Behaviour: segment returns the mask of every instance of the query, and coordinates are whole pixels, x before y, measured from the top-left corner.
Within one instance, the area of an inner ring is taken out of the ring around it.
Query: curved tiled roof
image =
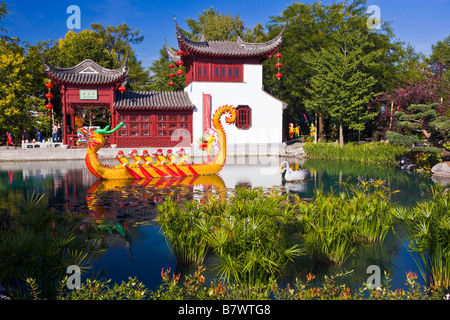
[[[128,69],[127,67],[128,55],[121,67],[117,69],[108,69],[101,66],[95,62],[89,59],[83,61],[74,67],[68,68],[58,68],[51,65],[45,58],[41,52],[41,56],[45,67],[45,71],[48,75],[55,83],[60,84],[66,83],[87,85],[100,84],[114,84],[118,85],[125,82],[128,74]]]
[[[176,22],[176,18],[174,17],[176,28],[176,35],[181,49],[191,53],[210,56],[233,57],[268,57],[276,51],[281,44],[283,37],[283,35],[286,25],[278,36],[264,43],[253,43],[245,42],[239,37],[234,41],[208,41],[202,36],[201,41],[194,41],[187,38],[183,33]],[[169,56],[172,58],[173,53],[170,53],[168,47]]]
[[[148,91],[127,91],[123,93],[117,93],[113,108],[124,109],[175,109],[194,109],[194,106],[189,98],[188,93],[181,91],[168,91],[164,92]]]

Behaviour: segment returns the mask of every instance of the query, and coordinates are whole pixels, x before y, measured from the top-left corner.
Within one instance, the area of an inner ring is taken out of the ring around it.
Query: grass
[[[347,143],[342,147],[338,146],[333,143],[305,143],[304,150],[310,159],[328,159],[350,161],[366,164],[393,165],[397,164],[399,159],[407,153],[409,149],[403,146],[380,142],[371,142],[362,144],[352,143]]]

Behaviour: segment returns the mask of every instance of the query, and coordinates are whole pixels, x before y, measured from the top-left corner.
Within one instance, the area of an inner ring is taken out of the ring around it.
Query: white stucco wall
[[[203,94],[211,94],[212,117],[219,107],[228,104],[236,107],[240,105],[248,105],[252,110],[252,127],[246,130],[239,129],[234,125],[224,125],[227,136],[227,144],[230,146],[235,144],[237,149],[240,145],[253,146],[273,144],[279,146],[282,142],[282,122],[283,102],[275,98],[263,90],[262,78],[263,74],[262,65],[244,65],[244,81],[240,83],[228,82],[192,82],[185,89],[196,108],[193,115],[193,139],[195,143],[203,134]]]

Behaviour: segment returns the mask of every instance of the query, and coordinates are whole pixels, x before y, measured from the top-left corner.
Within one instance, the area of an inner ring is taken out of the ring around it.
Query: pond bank
[[[0,147],[0,161],[50,161],[73,160],[85,160],[86,148],[75,148],[71,149],[59,147],[39,148],[30,148],[22,149],[21,147],[13,148]],[[294,147],[283,144],[244,144],[240,145],[227,145],[227,156],[283,156],[290,152]],[[101,148],[98,153],[101,159],[113,159],[121,149],[126,155],[134,149],[141,153],[146,148],[151,154],[156,148],[146,147],[140,148]],[[195,144],[190,147],[184,147],[187,154],[191,157],[202,158],[206,153],[201,150]],[[182,147],[174,147],[172,148],[161,148],[164,152],[169,149],[177,150]]]

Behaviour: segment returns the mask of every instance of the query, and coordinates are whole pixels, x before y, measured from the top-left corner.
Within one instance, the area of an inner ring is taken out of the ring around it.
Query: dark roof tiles
[[[168,91],[164,92],[148,91],[127,91],[123,93],[117,93],[116,98],[114,103],[114,107],[120,109],[191,109],[195,109],[187,93],[183,91]]]
[[[42,54],[41,54],[44,64],[46,73],[57,83],[65,83],[89,85],[94,84],[120,84],[124,82],[128,74],[127,62],[128,58],[125,59],[125,61],[121,67],[117,69],[108,69],[101,66],[89,59],[87,59],[75,66],[70,68],[58,68],[53,66],[46,60]]]
[[[185,36],[180,28],[179,28],[175,18],[176,34],[180,46],[183,49],[193,53],[198,54],[213,56],[240,57],[262,57],[266,58],[275,52],[282,43],[283,35],[285,28],[281,31],[279,35],[271,40],[263,43],[253,43],[245,42],[239,37],[234,41],[208,41],[202,36],[201,41],[194,41],[189,39]],[[170,58],[175,57],[173,50],[167,46],[167,50],[169,53]]]

